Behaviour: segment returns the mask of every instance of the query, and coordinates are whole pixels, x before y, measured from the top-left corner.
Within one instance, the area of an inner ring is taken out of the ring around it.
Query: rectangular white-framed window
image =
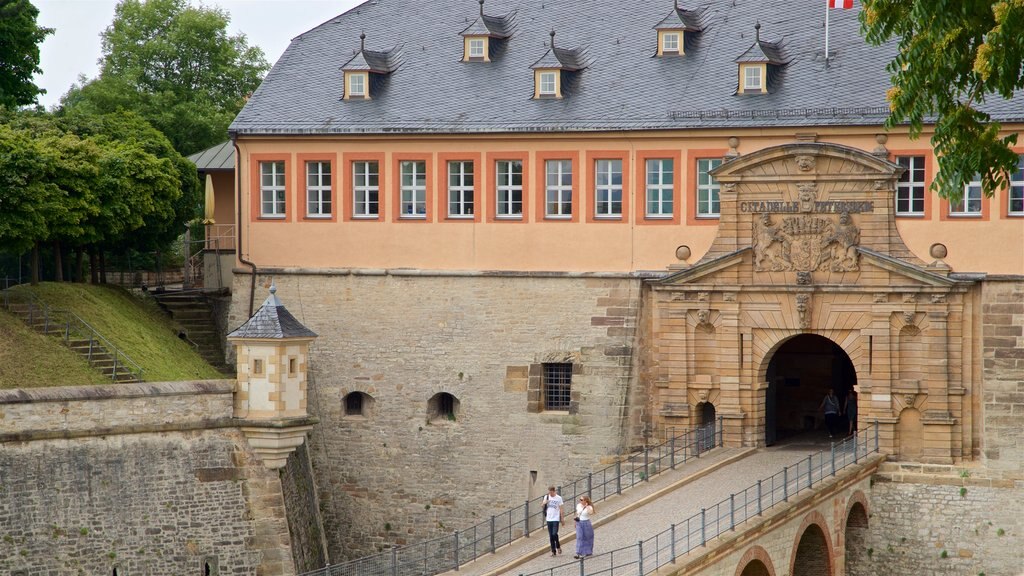
[[[556,80],[555,76],[556,72],[541,72],[539,75],[539,94],[543,96],[556,96]]]
[[[331,163],[327,161],[308,161],[306,165],[306,186],[307,218],[329,218],[332,213],[332,186]]]
[[[474,163],[470,161],[448,161],[448,217],[453,218],[472,218],[474,214]]]
[[[260,162],[261,218],[285,218],[286,212],[285,161]]]
[[[609,159],[607,160],[596,160],[595,165],[595,218],[622,218],[622,195],[623,191],[622,178],[622,159]]]
[[[674,159],[647,159],[646,164],[646,217],[651,218],[669,218],[673,217],[674,199]]]
[[[743,85],[744,91],[761,91],[763,87],[762,71],[760,66],[753,65],[743,66]]]
[[[981,216],[982,212],[982,190],[980,174],[975,174],[971,181],[964,187],[962,198],[955,202],[950,202],[950,209],[949,214],[952,216]]]
[[[426,217],[426,161],[401,161],[399,166],[400,174],[400,217],[410,219],[422,219]]]
[[[356,161],[352,163],[353,169],[353,218],[377,218],[379,214],[379,165],[377,161]]]
[[[696,217],[701,218],[715,218],[720,216],[720,187],[718,181],[709,173],[722,164],[722,159],[697,159],[697,210]]]
[[[896,214],[902,216],[923,216],[925,199],[925,156],[899,156],[895,159],[899,165],[905,168],[905,172],[901,175],[897,184],[896,195]]]
[[[485,55],[484,51],[485,43],[483,38],[471,38],[469,41],[469,58],[478,58],[482,59]]]
[[[545,217],[551,219],[567,219],[572,217],[572,162],[568,160],[549,160],[545,161],[546,185]]]
[[[676,32],[665,32],[662,36],[662,53],[678,53],[680,50],[680,33]]]
[[[1017,216],[1024,216],[1024,155],[1020,155],[1017,169],[1010,177],[1010,183],[1008,193],[1008,215]]]
[[[362,74],[349,74],[349,97],[361,98],[366,96],[366,75]]]
[[[511,219],[521,219],[523,210],[522,204],[523,184],[523,170],[522,161],[516,160],[498,160],[496,164],[496,193],[495,214],[496,218]]]

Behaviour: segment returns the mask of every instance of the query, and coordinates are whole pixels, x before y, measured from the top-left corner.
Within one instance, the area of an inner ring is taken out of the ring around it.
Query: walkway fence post
[[[392,546],[391,551],[392,576],[397,576],[398,572],[397,559],[397,548]]]
[[[584,558],[580,557],[578,564],[579,568],[579,576],[585,576],[585,571]]]
[[[874,447],[874,452],[878,453],[879,449],[879,427],[877,418],[874,422],[874,440],[875,438]]]
[[[784,501],[788,501],[788,466],[784,466],[783,473],[783,491]]]
[[[759,479],[757,482],[757,515],[760,516],[762,515],[762,481]]]
[[[670,439],[670,465],[671,469],[675,470],[675,436],[673,435]]]
[[[705,546],[707,541],[706,534],[706,509],[701,507],[701,546]]]
[[[813,465],[812,460],[813,456],[809,454],[807,458],[808,466],[808,488],[811,488],[813,485]]]
[[[456,530],[454,534],[454,570],[458,572],[460,563],[459,560],[459,551],[460,547],[459,536],[459,532]]]
[[[675,563],[676,559],[676,541],[675,532],[676,524],[670,524],[670,543],[671,563]]]
[[[616,494],[620,496],[622,492],[621,479],[621,460],[616,460],[615,464],[616,486]]]
[[[834,476],[836,475],[836,456],[835,443],[831,443],[831,475]]]
[[[643,559],[643,541],[639,540],[637,543],[638,551],[638,560],[639,576],[644,576]]]
[[[859,433],[853,436],[854,463],[856,464],[859,463],[859,452],[858,441]]]
[[[643,481],[649,481],[649,448],[645,447],[644,452],[644,471],[642,477]]]
[[[592,493],[593,491],[592,485],[593,475],[593,473],[588,473],[587,480],[587,493],[589,498]]]
[[[530,516],[529,511],[529,500],[526,500],[524,506],[524,536],[529,537],[530,531],[530,524],[529,520]]]
[[[493,514],[490,519],[490,542],[491,552],[494,553],[496,549],[495,541],[496,523],[496,519]]]
[[[733,531],[735,528],[735,494],[731,493],[729,498],[730,504],[730,531]]]

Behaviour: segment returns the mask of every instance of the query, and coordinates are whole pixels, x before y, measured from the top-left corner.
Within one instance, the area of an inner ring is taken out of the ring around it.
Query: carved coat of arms
[[[829,270],[836,272],[855,271],[859,269],[858,246],[861,232],[852,222],[848,213],[842,212],[837,222],[827,216],[807,213],[784,217],[779,224],[773,223],[770,213],[763,213],[754,221],[753,230],[754,269],[758,271],[789,271],[806,272]]]

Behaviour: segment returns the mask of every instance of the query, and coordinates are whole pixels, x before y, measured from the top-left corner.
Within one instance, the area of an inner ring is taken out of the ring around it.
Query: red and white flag
[[[828,0],[828,7],[831,9],[853,9],[853,0]]]

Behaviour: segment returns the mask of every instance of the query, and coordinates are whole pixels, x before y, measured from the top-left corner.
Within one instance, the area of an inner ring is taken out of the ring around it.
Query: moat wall
[[[263,271],[258,286],[277,284],[277,294],[296,318],[319,335],[311,348],[310,412],[321,419],[310,443],[331,559],[336,562],[468,527],[499,511],[541,494],[548,485],[579,477],[636,441],[641,416],[629,407],[644,405],[633,397],[636,326],[640,308],[640,282],[637,278],[557,275],[432,275],[409,272],[305,273],[298,271]],[[573,363],[570,409],[562,412],[543,412],[540,386],[543,363]],[[248,316],[249,275],[236,274],[230,324],[237,326]],[[434,417],[432,399],[439,393],[451,394],[457,402],[453,419]],[[355,391],[366,395],[362,414],[346,414],[344,398]]]
[[[207,563],[216,574],[295,574],[278,471],[268,471],[256,458],[231,420],[233,381],[205,381],[0,391],[0,574],[112,574],[116,567],[118,574],[203,574]]]

